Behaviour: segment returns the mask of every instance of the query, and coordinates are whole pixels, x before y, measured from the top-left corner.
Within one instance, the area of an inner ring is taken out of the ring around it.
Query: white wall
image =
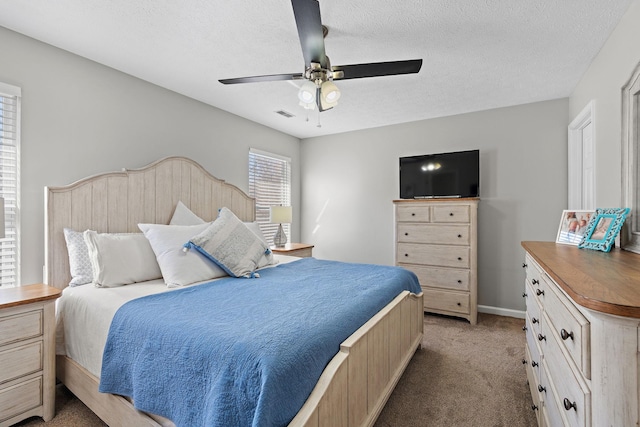
[[[461,115],[303,140],[301,152],[302,186],[302,241],[316,244],[314,256],[337,260],[394,265],[394,221],[392,200],[399,198],[398,158],[402,156],[474,149],[480,149],[481,165],[481,201],[479,205],[479,304],[503,309],[524,310],[522,261],[524,254],[520,244],[521,240],[554,240],[562,211],[566,208],[567,192],[567,148],[568,98],[551,101]]]
[[[44,187],[64,185],[89,175],[128,168],[137,168],[163,157],[177,155],[193,158],[217,177],[248,191],[248,149],[254,147],[292,157],[292,195],[294,206],[299,206],[299,140],[172,92],[67,52],[36,41],[0,27],[0,81],[22,88],[21,206],[22,256],[21,280],[23,284],[41,282],[44,251]],[[299,227],[293,223],[293,240],[299,240]],[[299,215],[297,208],[293,215],[296,222]]]
[[[589,101],[595,100],[596,188],[596,207],[614,207],[621,206],[622,199],[621,182],[621,89],[626,83],[640,59],[640,0],[635,0],[586,72],[570,97],[569,116],[571,120],[579,114]]]

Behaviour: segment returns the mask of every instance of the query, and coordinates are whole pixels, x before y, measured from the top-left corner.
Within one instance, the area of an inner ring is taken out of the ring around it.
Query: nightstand
[[[288,243],[283,247],[270,246],[271,251],[276,254],[299,257],[312,257],[312,250],[314,245],[299,243]]]
[[[12,288],[0,288],[0,427],[6,427],[33,416],[40,416],[47,422],[55,416],[55,301],[61,294],[62,290],[41,284],[35,284]]]

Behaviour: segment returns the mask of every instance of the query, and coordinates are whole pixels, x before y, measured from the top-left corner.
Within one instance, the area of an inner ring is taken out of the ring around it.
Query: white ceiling
[[[420,74],[337,81],[343,95],[338,106],[319,115],[315,110],[306,122],[306,111],[298,105],[297,88],[302,81],[221,85],[217,79],[258,75],[303,72],[304,65],[290,0],[231,1],[217,0],[0,0],[0,25],[10,29],[299,138],[310,137],[565,97],[569,95],[633,0],[350,0],[319,0],[323,24],[330,28],[324,45],[333,65],[423,58]],[[282,109],[296,116],[288,119],[274,113]]]

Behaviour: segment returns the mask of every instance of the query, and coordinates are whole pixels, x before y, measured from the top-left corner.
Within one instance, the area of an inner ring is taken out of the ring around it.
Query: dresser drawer
[[[424,298],[423,299],[425,309],[441,310],[467,314],[469,313],[470,298],[468,293],[455,292],[451,292],[443,290],[432,289],[423,287]]]
[[[440,244],[463,245],[469,245],[469,225],[442,225],[414,223],[399,223],[397,229],[397,239],[399,242],[420,243]]]
[[[42,377],[41,376],[4,388],[0,387],[0,422],[4,421],[31,409],[42,405]]]
[[[528,314],[526,317],[526,338],[528,351],[531,358],[529,361],[531,367],[535,372],[538,379],[540,375],[540,366],[542,359],[541,354],[542,354],[538,337],[531,325],[531,323]]]
[[[560,408],[558,405],[559,400],[557,397],[557,393],[549,380],[549,374],[546,362],[543,362],[540,371],[541,375],[540,380],[540,385],[542,392],[540,393],[540,397],[543,402],[543,409],[541,413],[544,422],[544,426],[551,427],[560,427],[568,425],[568,423],[564,418]]]
[[[414,206],[396,206],[396,220],[399,222],[430,222],[430,210],[428,206],[421,206],[418,205]]]
[[[573,306],[562,292],[554,285],[547,284],[547,291],[545,294],[545,311],[551,322],[550,328],[561,344],[570,355],[576,365],[582,372],[586,378],[590,378],[590,324],[586,318]],[[546,278],[542,281],[547,283]]]
[[[538,302],[538,300],[534,295],[534,291],[527,281],[525,287],[526,300],[526,304],[527,316],[530,320],[532,331],[534,336],[537,336],[541,331],[541,318],[542,310]]]
[[[536,415],[539,419],[540,415],[542,406],[542,401],[538,390],[539,384],[539,380],[538,376],[534,370],[531,366],[531,358],[528,347],[525,347],[525,361],[527,362],[525,366],[527,378],[529,385],[533,403],[532,409],[536,411]]]
[[[544,363],[548,371],[548,382],[555,392],[555,398],[553,399],[570,426],[574,427],[591,425],[591,395],[588,387],[580,375],[571,366],[568,360],[564,357],[561,347],[560,340],[545,326],[549,323],[543,320],[543,333],[546,337],[546,343],[544,347]]]
[[[470,223],[470,215],[469,206],[447,205],[443,205],[441,206],[433,206],[432,209],[432,222],[451,223]]]
[[[462,268],[469,268],[470,264],[470,249],[467,247],[406,243],[397,243],[397,263],[404,263],[451,267]]]
[[[463,291],[469,291],[470,285],[470,270],[466,269],[444,268],[431,267],[413,264],[397,264],[415,273],[417,276],[421,285],[424,286]]]
[[[7,344],[16,341],[22,340],[39,336],[43,334],[42,310],[35,310],[12,315],[0,317],[0,345]]]
[[[43,345],[42,341],[37,341],[29,344],[11,347],[12,348],[3,348],[0,352],[0,384],[7,381],[18,378],[27,374],[39,371],[43,369],[42,363],[43,357]]]

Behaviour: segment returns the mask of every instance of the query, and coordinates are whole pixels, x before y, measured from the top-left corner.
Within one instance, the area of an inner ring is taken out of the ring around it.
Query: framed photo
[[[594,210],[563,210],[556,239],[556,243],[573,245],[577,246],[582,240],[588,225],[595,212]]]
[[[583,248],[599,250],[605,252],[609,252],[629,212],[629,208],[611,208],[607,209],[597,209],[591,218],[581,241],[577,247]]]

